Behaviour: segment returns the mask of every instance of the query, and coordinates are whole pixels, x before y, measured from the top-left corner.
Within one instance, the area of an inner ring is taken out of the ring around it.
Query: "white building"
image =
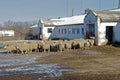
[[[35,27],[31,27],[31,31],[34,30],[35,30],[36,33],[35,34],[37,33],[38,34],[40,38],[45,39],[68,39],[68,40],[80,38],[85,38],[85,35],[84,30],[85,32],[84,25],[84,19],[85,15],[80,15],[78,16],[67,17],[63,18],[55,19],[45,20],[47,21],[43,20],[40,20],[38,24],[39,25]],[[39,30],[39,32],[36,30],[35,29],[35,28]]]
[[[114,10],[100,11],[86,10],[88,11],[87,14],[76,16],[62,18],[56,19],[44,20],[40,20],[38,24],[34,26],[31,27],[31,31],[33,34],[34,35],[38,36],[38,38],[45,39],[69,39],[69,40],[81,38],[95,38],[95,44],[99,46],[104,45],[106,45],[109,41],[109,43],[114,42],[120,42],[120,36],[119,38],[120,32],[120,9],[112,9]]]
[[[101,45],[105,45],[107,41],[110,42],[120,42],[120,35],[119,37],[120,33],[120,11],[115,10],[113,11],[97,11],[89,10],[89,11],[86,16],[85,19],[86,35],[86,37],[89,37],[94,36],[95,37],[95,41],[96,45],[101,46]]]
[[[11,37],[15,35],[13,30],[1,30],[0,33],[0,37]]]

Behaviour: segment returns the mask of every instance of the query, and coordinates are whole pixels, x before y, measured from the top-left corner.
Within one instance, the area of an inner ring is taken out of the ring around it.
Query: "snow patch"
[[[43,56],[37,55],[14,55],[16,56],[8,55],[0,55],[0,67],[13,66],[21,65],[26,64],[34,63],[37,58],[41,57]]]
[[[4,69],[0,70],[0,76],[9,75],[19,74],[20,73],[25,74],[29,74],[38,73],[47,75],[47,77],[56,77],[61,76],[64,71],[68,71],[69,70],[64,67],[62,67],[56,64],[40,64],[42,65],[38,65],[26,66],[21,67],[13,68]]]

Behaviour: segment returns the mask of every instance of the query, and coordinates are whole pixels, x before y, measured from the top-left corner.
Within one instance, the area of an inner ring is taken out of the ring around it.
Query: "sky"
[[[118,7],[118,0],[0,0],[0,23],[2,23],[9,20],[14,21],[29,21],[43,19],[57,18],[60,17],[72,16],[72,9],[73,11],[73,15],[79,15],[84,13],[85,9],[90,8],[88,9],[99,10],[104,10],[113,9]]]

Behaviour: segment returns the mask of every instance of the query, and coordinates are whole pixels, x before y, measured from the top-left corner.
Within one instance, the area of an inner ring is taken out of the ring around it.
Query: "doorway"
[[[95,36],[95,24],[88,24],[88,33],[87,37],[90,38],[96,37]]]
[[[108,39],[108,43],[112,43],[113,39],[113,26],[106,26],[106,38]]]

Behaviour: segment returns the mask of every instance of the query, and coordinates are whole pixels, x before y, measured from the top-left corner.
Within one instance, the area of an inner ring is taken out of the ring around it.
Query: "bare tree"
[[[4,22],[3,26],[1,27],[0,28],[6,30],[14,30],[15,32],[15,37],[18,38],[23,38],[23,40],[29,31],[29,28],[33,25],[37,23],[35,21],[27,22],[16,22],[8,20],[9,21]]]

